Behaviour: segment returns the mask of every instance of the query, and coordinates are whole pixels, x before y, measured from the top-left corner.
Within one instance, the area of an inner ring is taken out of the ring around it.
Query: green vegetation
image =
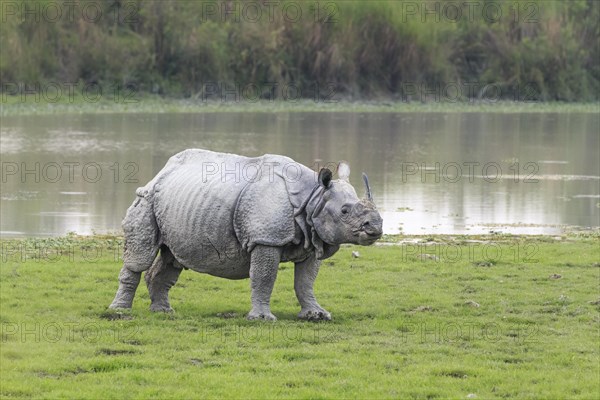
[[[523,103],[502,101],[490,103],[482,102],[468,102],[446,103],[439,102],[425,103],[386,102],[382,101],[344,101],[323,103],[305,99],[292,102],[276,100],[275,101],[241,102],[204,101],[188,99],[165,98],[158,95],[138,94],[128,102],[100,99],[96,102],[87,102],[81,97],[76,97],[73,102],[65,101],[53,103],[22,100],[20,96],[6,96],[5,101],[0,103],[0,116],[23,115],[78,114],[123,113],[192,113],[215,112],[257,113],[266,112],[391,112],[395,113],[412,112],[464,113],[475,112],[502,113],[600,113],[600,103],[531,102]]]
[[[600,90],[600,3],[595,0],[552,1],[532,0],[475,2],[478,6],[468,6],[468,2],[402,1],[391,0],[314,2],[285,0],[259,10],[239,1],[113,1],[80,0],[73,8],[49,0],[20,0],[3,3],[0,12],[0,79],[3,91],[10,93],[21,90],[46,91],[51,83],[79,85],[79,91],[87,84],[99,84],[107,92],[117,88],[129,88],[140,92],[188,98],[220,97],[225,88],[238,87],[237,92],[254,98],[267,97],[287,98],[281,89],[293,84],[300,88],[300,97],[313,98],[318,86],[320,99],[334,93],[345,98],[358,99],[383,97],[431,101],[447,98],[501,98],[514,101],[597,101]],[[267,82],[279,84],[273,95]],[[218,91],[207,83],[219,83]],[[29,85],[24,89],[16,89],[17,84]],[[62,5],[59,18],[56,4]]]
[[[1,294],[1,398],[220,398],[224,397],[267,398],[486,398],[598,398],[600,300],[598,291],[600,248],[597,234],[568,234],[559,238],[498,235],[475,237],[386,237],[387,245],[362,248],[347,246],[323,264],[316,288],[321,304],[334,314],[332,323],[308,323],[295,320],[298,309],[293,292],[293,265],[282,264],[271,305],[279,320],[274,323],[251,323],[243,318],[249,307],[248,280],[230,281],[185,271],[171,293],[175,315],[149,313],[148,291],[141,285],[131,313],[107,312],[116,288],[122,239],[108,236],[15,240],[2,241]],[[352,257],[352,250],[361,252],[358,258]]]

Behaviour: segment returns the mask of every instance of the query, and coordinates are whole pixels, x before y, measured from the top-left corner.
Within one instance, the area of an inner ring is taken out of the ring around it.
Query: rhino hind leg
[[[175,285],[182,270],[179,264],[175,259],[168,247],[163,245],[160,252],[160,256],[156,258],[150,269],[145,274],[145,279],[149,292],[151,300],[150,310],[156,312],[173,312],[169,301],[168,294],[171,287]]]
[[[127,267],[123,266],[119,275],[119,287],[114,299],[109,308],[114,309],[130,309],[132,306],[134,296],[141,277],[141,272],[135,272],[128,269]]]
[[[124,230],[125,242],[125,246],[123,256],[124,263],[119,275],[119,287],[114,299],[109,308],[115,309],[122,308],[127,309],[131,308],[135,294],[141,278],[141,272],[150,268],[158,252],[158,240],[159,234],[152,207],[150,201],[138,193],[138,196],[128,210],[122,225]]]

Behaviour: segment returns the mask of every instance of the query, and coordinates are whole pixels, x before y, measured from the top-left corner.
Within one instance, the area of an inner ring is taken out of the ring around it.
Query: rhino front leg
[[[261,319],[274,321],[277,318],[270,312],[270,300],[281,256],[281,249],[274,247],[258,245],[251,251],[251,261],[250,270],[252,310],[247,314],[247,319],[252,320]]]
[[[313,286],[318,273],[321,262],[313,255],[301,262],[295,263],[295,277],[294,284],[295,292],[301,306],[301,310],[298,316],[301,319],[314,321],[323,320],[331,320],[331,314],[319,305],[314,295]]]
[[[171,287],[175,285],[182,270],[183,269],[178,267],[174,257],[169,249],[163,245],[160,252],[160,256],[156,258],[151,268],[146,272],[145,277],[146,284],[148,288],[151,301],[150,310],[156,312],[173,312],[169,301],[168,294]]]

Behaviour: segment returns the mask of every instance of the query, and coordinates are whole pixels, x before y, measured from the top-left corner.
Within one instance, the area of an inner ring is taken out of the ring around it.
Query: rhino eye
[[[344,214],[345,215],[349,213],[350,207],[346,205],[344,205],[341,210],[342,214]]]

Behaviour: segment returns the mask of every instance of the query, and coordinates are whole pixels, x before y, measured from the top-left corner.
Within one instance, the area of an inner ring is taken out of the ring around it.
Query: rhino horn
[[[367,175],[364,172],[362,175],[365,185],[366,192],[365,195],[367,201],[373,202],[372,194]]]

